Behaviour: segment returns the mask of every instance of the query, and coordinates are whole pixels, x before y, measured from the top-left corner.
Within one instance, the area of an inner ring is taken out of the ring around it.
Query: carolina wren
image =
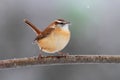
[[[35,39],[35,41],[38,45],[41,51],[42,50],[43,52],[50,53],[55,53],[60,51],[65,48],[65,47],[68,43],[70,39],[70,35],[69,26],[70,22],[68,22],[62,19],[58,19],[54,21],[43,31],[40,30],[34,25],[29,21],[26,19],[24,19],[24,22],[29,25],[36,34],[37,36]]]

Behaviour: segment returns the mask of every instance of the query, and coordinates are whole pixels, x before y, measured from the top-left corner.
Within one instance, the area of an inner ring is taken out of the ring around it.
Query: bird
[[[69,29],[70,22],[67,21],[63,19],[57,19],[50,23],[43,31],[39,29],[27,19],[24,19],[24,22],[35,32],[36,36],[35,40],[34,38],[35,44],[36,42],[40,50],[46,53],[55,53],[59,52],[58,53],[66,47],[70,40],[71,34],[70,30]]]

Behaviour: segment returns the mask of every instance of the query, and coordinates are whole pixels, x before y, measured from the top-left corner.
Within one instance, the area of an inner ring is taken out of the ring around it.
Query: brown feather
[[[40,35],[42,33],[36,26],[26,19],[24,19],[24,22],[29,25],[36,34],[36,35]]]

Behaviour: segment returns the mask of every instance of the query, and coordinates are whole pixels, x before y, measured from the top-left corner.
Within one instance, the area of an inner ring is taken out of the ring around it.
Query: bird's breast
[[[53,30],[47,37],[46,37],[40,40],[38,40],[38,45],[41,50],[48,53],[54,53],[59,51],[63,49],[68,43],[70,39],[70,31],[68,30],[69,31],[58,29]]]

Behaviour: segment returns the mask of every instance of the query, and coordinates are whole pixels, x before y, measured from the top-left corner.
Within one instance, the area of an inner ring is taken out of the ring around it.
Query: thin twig
[[[75,63],[79,64],[83,63],[84,64],[93,63],[91,64],[100,63],[120,63],[120,55],[69,55],[67,56],[44,56],[38,59],[38,57],[21,58],[15,59],[0,60],[0,69],[6,68],[10,68],[23,67],[33,65],[45,65],[47,66],[55,64],[53,65],[59,65],[57,64],[61,65],[70,64],[75,64]]]

